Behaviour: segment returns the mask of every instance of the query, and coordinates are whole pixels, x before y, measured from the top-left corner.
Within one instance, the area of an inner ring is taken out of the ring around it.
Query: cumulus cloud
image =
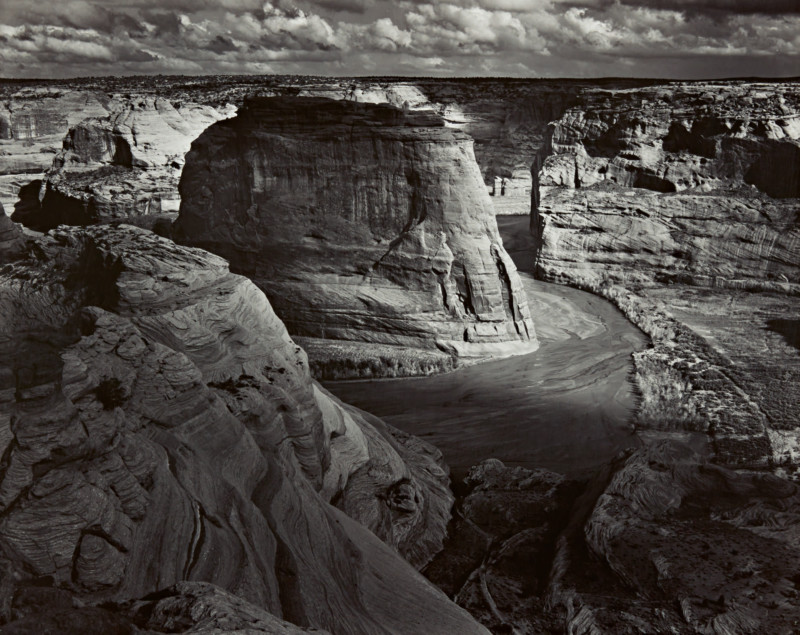
[[[381,0],[62,0],[43,4],[26,0],[0,0],[0,61],[5,75],[30,76],[33,71],[49,77],[89,74],[174,72],[183,73],[277,72],[319,74],[506,74],[536,76],[638,75],[687,76],[797,74],[800,60],[800,1],[791,0],[402,0],[398,3]]]

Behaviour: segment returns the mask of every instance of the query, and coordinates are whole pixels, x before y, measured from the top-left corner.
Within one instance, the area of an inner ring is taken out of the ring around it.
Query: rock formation
[[[627,91],[600,90],[588,93],[551,126],[546,160],[539,174],[542,200],[537,211],[543,230],[539,269],[546,277],[592,284],[604,279],[626,283],[649,284],[680,281],[698,285],[800,290],[800,227],[795,213],[800,192],[800,97],[790,86],[768,87],[757,84],[737,83],[719,85],[679,85]]]
[[[3,206],[0,203],[0,265],[4,264],[21,256],[25,250],[25,240],[21,230],[5,213]]]
[[[14,218],[32,229],[46,231],[60,224],[82,225],[156,215],[176,211],[178,207],[177,186],[185,155],[193,139],[214,122],[235,113],[234,107],[219,108],[191,103],[175,107],[168,99],[153,97],[117,98],[107,103],[108,115],[97,117],[88,116],[69,128],[63,141],[63,148],[55,157],[38,194],[39,204],[31,198],[21,201]]]
[[[294,624],[344,632],[482,632],[465,613],[453,606],[396,553],[420,567],[440,548],[452,498],[435,450],[423,442],[391,430],[375,418],[341,404],[312,382],[304,352],[294,344],[262,293],[250,281],[229,272],[226,261],[199,250],[179,246],[144,230],[126,226],[57,229],[34,243],[28,255],[0,271],[0,439],[5,460],[0,468],[0,554],[6,583],[45,579],[87,604],[130,601],[183,581],[210,582]]]
[[[465,482],[467,489],[445,551],[426,569],[425,573],[494,632],[640,633],[792,633],[800,616],[796,577],[800,554],[797,544],[800,497],[796,483],[767,474],[738,472],[709,464],[681,443],[663,441],[622,457],[587,483],[571,482],[552,472],[507,467],[493,459],[474,468]]]
[[[70,127],[89,117],[103,117],[108,115],[111,100],[100,90],[77,91],[69,89],[29,87],[0,99],[0,201],[11,213],[17,201],[19,189],[33,180],[43,178],[45,172],[49,170],[66,134]]]
[[[250,100],[237,118],[211,126],[193,145],[181,178],[181,212],[174,229],[178,240],[208,249],[229,259],[236,271],[247,275],[263,288],[291,333],[307,337],[443,350],[468,357],[530,350],[537,345],[524,294],[513,263],[503,248],[468,137],[444,127],[442,120],[431,113],[404,113],[392,107],[349,103],[313,98],[271,98]]]

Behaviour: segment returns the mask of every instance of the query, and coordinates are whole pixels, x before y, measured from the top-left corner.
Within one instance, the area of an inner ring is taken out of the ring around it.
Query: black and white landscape
[[[791,78],[697,79],[699,67],[708,76],[800,74],[796,37],[800,10],[790,2],[519,2],[508,0],[442,3],[322,2],[70,2],[42,7],[8,0],[0,18],[0,172],[0,633],[632,634],[660,633],[732,635],[800,633],[800,81]],[[603,79],[615,50],[627,77]],[[356,67],[376,77],[331,77]]]

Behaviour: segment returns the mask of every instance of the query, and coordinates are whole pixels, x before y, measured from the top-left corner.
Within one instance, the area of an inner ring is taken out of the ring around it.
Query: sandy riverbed
[[[575,475],[603,464],[623,449],[639,443],[629,423],[636,401],[630,380],[631,352],[645,347],[648,339],[607,301],[579,290],[534,280],[530,274],[521,273],[541,345],[536,353],[481,363],[448,374],[430,377],[394,380],[327,382],[325,386],[345,401],[380,416],[390,424],[428,440],[440,448],[457,479],[472,465],[491,456],[510,464],[543,467]],[[525,239],[518,236],[527,224],[527,216],[498,220],[505,243],[523,269]]]

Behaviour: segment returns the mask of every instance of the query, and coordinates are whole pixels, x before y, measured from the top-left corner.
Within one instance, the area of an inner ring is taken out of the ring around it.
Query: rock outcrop
[[[440,548],[452,500],[435,450],[423,442],[392,430],[373,417],[340,403],[311,381],[305,354],[290,338],[263,295],[250,281],[229,272],[226,261],[202,251],[178,246],[147,231],[128,226],[57,229],[34,243],[28,256],[0,272],[0,437],[4,458],[0,471],[0,550],[6,583],[46,579],[87,605],[133,600],[183,581],[212,583],[294,624],[344,632],[484,632],[399,557],[398,553],[420,567]]]
[[[120,604],[108,602],[100,606],[88,606],[68,590],[44,585],[23,585],[13,595],[2,632],[8,635],[27,635],[31,633],[57,633],[61,635],[132,635],[139,633],[202,633],[206,635],[221,635],[237,632],[271,635],[301,635],[306,634],[329,635],[329,631],[301,627],[277,618],[267,611],[211,584],[200,582],[182,582],[143,598]]]
[[[55,157],[38,194],[39,204],[20,204],[13,218],[33,229],[46,232],[60,224],[82,225],[176,212],[179,204],[177,185],[185,155],[193,139],[214,122],[231,115],[236,111],[233,106],[219,108],[191,103],[175,106],[166,98],[146,97],[114,98],[108,104],[109,113],[101,117],[93,117],[87,112],[87,117],[69,128],[63,141],[63,148]]]
[[[0,203],[0,266],[23,255],[26,248],[24,236],[19,226],[14,223],[5,213],[3,206]]]
[[[796,586],[796,570],[800,557],[796,535],[800,526],[800,493],[795,483],[769,474],[733,471],[708,463],[682,443],[663,441],[624,456],[586,483],[571,482],[552,472],[507,467],[493,459],[474,468],[464,485],[467,489],[446,547],[425,573],[494,632],[641,633],[790,633],[800,618],[800,599]]]
[[[212,126],[192,145],[181,180],[181,211],[174,230],[178,240],[214,251],[230,260],[234,269],[254,280],[265,291],[291,333],[307,337],[443,350],[467,357],[534,349],[536,340],[526,301],[514,264],[503,248],[468,136],[444,127],[442,120],[431,113],[404,113],[396,108],[312,98],[267,98],[248,101],[238,118]]]
[[[796,211],[800,190],[800,99],[793,87],[739,83],[715,85],[691,84],[626,91],[599,90],[581,95],[581,102],[553,123],[539,179],[541,199],[533,224],[544,227],[539,258],[540,271],[545,277],[589,284],[602,280],[650,285],[673,281],[708,286],[800,290],[800,234]]]

